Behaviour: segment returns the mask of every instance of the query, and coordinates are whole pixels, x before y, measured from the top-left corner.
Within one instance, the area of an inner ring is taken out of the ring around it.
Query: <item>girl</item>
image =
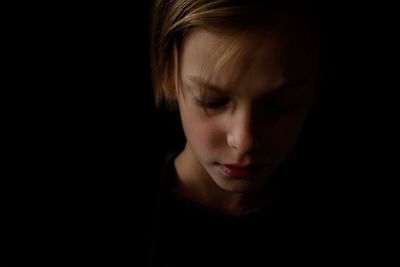
[[[270,258],[277,253],[303,251],[300,242],[304,239],[303,232],[311,229],[307,222],[301,223],[293,203],[294,197],[286,198],[282,186],[288,174],[285,170],[290,166],[291,175],[304,166],[297,165],[293,153],[307,115],[315,102],[318,94],[320,59],[318,34],[308,6],[304,1],[198,0],[156,0],[152,16],[151,48],[153,81],[156,103],[178,113],[184,136],[183,145],[168,157],[161,179],[161,188],[156,214],[151,256],[153,263],[182,263],[189,267],[195,264],[244,262],[246,267],[251,263]],[[307,238],[311,239],[317,235],[308,234]],[[296,179],[301,179],[297,173]]]

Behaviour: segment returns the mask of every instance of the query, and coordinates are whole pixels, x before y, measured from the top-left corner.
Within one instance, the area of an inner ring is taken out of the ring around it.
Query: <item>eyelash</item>
[[[195,98],[196,103],[202,107],[205,108],[212,109],[216,109],[224,107],[229,101],[228,99],[225,99],[213,101],[206,101],[198,99]]]
[[[195,98],[196,103],[203,108],[210,109],[214,109],[214,110],[222,108],[229,102],[229,99],[225,99],[213,101],[206,101],[198,99]],[[297,104],[292,104],[287,106],[283,106],[274,104],[269,104],[265,107],[268,112],[275,113],[288,113],[293,111],[297,106]]]
[[[268,111],[276,113],[288,113],[294,110],[297,106],[296,104],[293,104],[288,106],[272,105],[268,105],[267,108]]]

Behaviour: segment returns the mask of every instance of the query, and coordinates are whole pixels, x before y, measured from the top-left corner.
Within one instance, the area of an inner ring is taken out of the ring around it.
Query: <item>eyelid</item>
[[[299,105],[299,103],[294,103],[287,105],[288,104],[283,105],[275,104],[268,105],[267,108],[268,111],[273,112],[287,113],[292,111],[296,109]]]
[[[194,98],[195,102],[202,107],[206,108],[215,109],[224,107],[229,101],[229,99],[225,98],[224,99],[210,100],[209,101],[196,98]]]

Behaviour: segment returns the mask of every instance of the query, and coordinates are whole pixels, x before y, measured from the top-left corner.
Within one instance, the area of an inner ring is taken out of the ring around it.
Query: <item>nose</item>
[[[255,148],[256,144],[256,136],[255,131],[256,123],[255,116],[250,108],[244,108],[234,113],[233,117],[231,119],[230,128],[227,135],[227,142],[229,146],[242,155],[251,152]]]

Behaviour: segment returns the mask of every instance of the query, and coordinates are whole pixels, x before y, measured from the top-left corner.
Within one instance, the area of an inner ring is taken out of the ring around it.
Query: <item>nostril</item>
[[[254,147],[254,139],[251,133],[247,132],[234,132],[236,133],[229,134],[227,137],[227,142],[229,146],[241,154],[245,154],[252,150]]]
[[[255,134],[256,130],[255,127],[256,121],[255,117],[254,108],[255,107],[248,103],[245,105],[238,106],[233,115],[230,119],[230,127],[227,136],[227,142],[229,146],[241,154],[246,154],[255,147]]]

